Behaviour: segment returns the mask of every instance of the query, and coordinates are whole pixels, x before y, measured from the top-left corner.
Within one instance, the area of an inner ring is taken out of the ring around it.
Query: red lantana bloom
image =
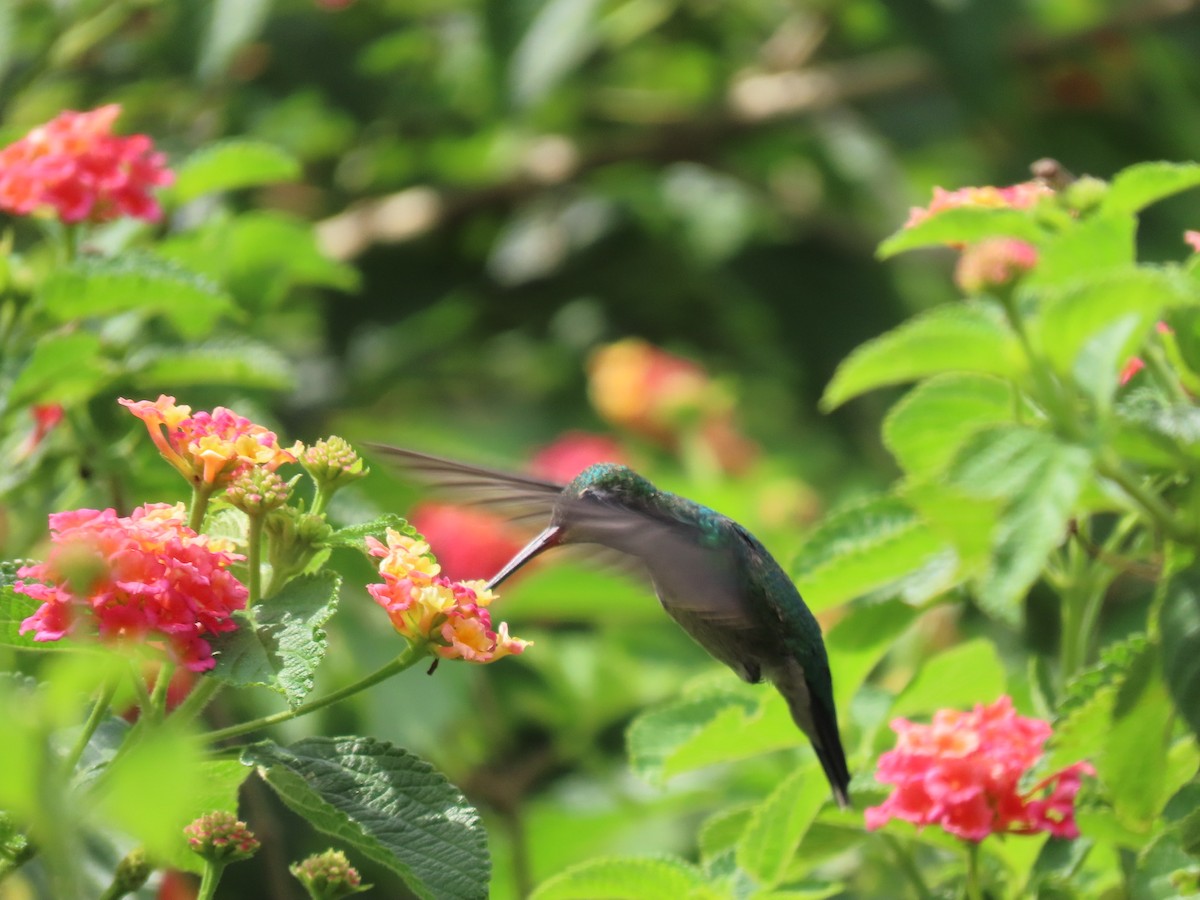
[[[977,842],[994,833],[1030,834],[1044,831],[1065,839],[1080,836],[1073,812],[1082,774],[1095,774],[1091,764],[1079,762],[1045,778],[1025,793],[1019,788],[1023,777],[1037,762],[1052,729],[1046,721],[1018,716],[1008,695],[989,705],[976,705],[972,711],[940,710],[928,726],[897,717],[890,725],[899,736],[896,748],[881,755],[876,773],[877,780],[896,787],[882,805],[865,810],[866,828],[875,830],[894,817],[922,826],[938,825],[951,835]]]
[[[123,216],[158,221],[162,210],[152,194],[154,188],[172,183],[174,175],[165,165],[165,156],[154,151],[151,139],[145,135],[117,136],[111,130],[122,109],[114,103],[88,112],[66,111],[0,151],[0,209],[21,216],[49,210],[65,223],[108,221]]]
[[[592,464],[605,463],[629,464],[628,456],[619,443],[611,437],[575,430],[563,434],[534,454],[528,467],[531,474],[566,485]]]
[[[205,636],[236,629],[232,614],[246,605],[248,590],[228,570],[232,563],[244,558],[231,552],[229,543],[194,532],[187,525],[184,505],[148,504],[121,518],[112,510],[76,510],[52,514],[49,518],[53,547],[45,562],[20,568],[14,590],[42,602],[42,606],[21,624],[21,634],[32,630],[36,641],[54,641],[89,626],[105,641],[163,641],[174,659],[197,673],[216,665]]]

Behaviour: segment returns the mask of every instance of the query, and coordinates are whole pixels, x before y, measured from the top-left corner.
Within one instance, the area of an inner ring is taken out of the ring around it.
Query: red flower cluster
[[[509,636],[506,622],[493,631],[491,616],[486,608],[496,597],[481,581],[457,582],[440,575],[440,566],[429,554],[429,544],[388,529],[386,545],[370,536],[366,540],[370,554],[382,558],[379,569],[385,583],[368,585],[368,592],[387,612],[396,630],[409,641],[427,641],[437,657],[487,663],[508,655],[522,653],[528,642]]]
[[[50,208],[62,222],[104,222],[124,215],[157,222],[162,212],[151,192],[154,187],[170,184],[174,177],[161,153],[154,152],[151,139],[147,135],[115,136],[111,129],[122,108],[114,104],[83,113],[67,111],[0,151],[0,209],[23,216]]]
[[[202,410],[193,415],[189,406],[176,406],[174,397],[162,395],[155,401],[132,401],[122,398],[118,401],[145,423],[151,437],[163,457],[191,482],[221,487],[250,466],[260,465],[273,472],[280,464],[296,462],[296,452],[281,449],[274,433],[223,407],[215,407],[211,414]]]
[[[899,717],[890,724],[899,736],[896,748],[881,755],[876,774],[877,780],[897,787],[882,805],[865,810],[866,826],[873,831],[895,817],[921,826],[939,824],[946,832],[967,840],[980,841],[994,833],[1035,833],[1044,831],[1066,839],[1080,835],[1074,817],[1074,803],[1082,774],[1094,774],[1094,769],[1083,761],[1053,774],[1023,794],[1019,791],[1023,775],[1035,765],[1052,730],[1047,722],[1016,715],[1010,697],[1003,696],[989,706],[977,705],[972,711],[940,710],[929,725],[920,725]]]
[[[56,641],[76,629],[82,618],[91,618],[100,637],[107,641],[138,640],[160,634],[173,656],[190,670],[201,673],[216,664],[204,636],[236,629],[232,614],[246,605],[248,591],[227,569],[242,557],[232,553],[223,541],[199,535],[186,526],[184,505],[146,504],[128,517],[118,517],[114,510],[74,510],[49,515],[53,548],[46,562],[20,568],[14,590],[42,602],[42,606],[22,623],[21,633],[34,631],[36,641]]]

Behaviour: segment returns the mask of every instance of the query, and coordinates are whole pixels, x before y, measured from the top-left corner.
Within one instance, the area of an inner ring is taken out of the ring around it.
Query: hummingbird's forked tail
[[[836,712],[811,693],[802,667],[795,660],[790,660],[786,665],[768,674],[770,679],[787,701],[793,720],[810,740],[839,807],[846,809],[852,806],[848,791],[850,777],[837,725]]]

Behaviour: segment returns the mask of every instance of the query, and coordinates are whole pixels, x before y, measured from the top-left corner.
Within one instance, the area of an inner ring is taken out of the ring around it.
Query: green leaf
[[[891,496],[877,496],[828,516],[807,537],[790,570],[812,610],[822,610],[870,592],[891,587],[897,589],[904,578],[918,572],[946,550],[946,542],[933,532],[914,510],[901,499]],[[949,586],[951,579],[948,573],[942,583],[927,586],[927,596]]]
[[[312,689],[315,673],[326,652],[327,640],[323,627],[336,611],[341,576],[327,569],[317,574],[298,576],[290,581],[276,594],[259,602],[254,608],[254,625],[241,614],[242,623],[238,630],[217,636],[210,641],[217,661],[210,675],[226,683],[238,686],[266,686],[284,695],[291,707],[295,708]]]
[[[661,777],[666,778],[718,764],[732,762],[788,748],[806,745],[807,741],[796,727],[781,696],[771,687],[756,690],[760,702],[751,708],[732,703],[715,715],[698,730],[678,743],[663,761]]]
[[[1075,221],[1068,227],[1045,241],[1038,251],[1037,265],[1022,280],[1022,292],[1049,287],[1067,285],[1116,269],[1127,268],[1135,262],[1135,241],[1136,219],[1130,214],[1094,214],[1080,221]]]
[[[996,311],[981,304],[964,304],[935,307],[855,349],[838,367],[821,400],[821,407],[828,411],[861,394],[876,388],[910,381],[945,372],[977,373],[1011,377],[1021,372],[1026,365],[1016,337]]]
[[[20,627],[24,620],[35,612],[41,604],[24,594],[15,592],[11,584],[16,578],[15,572],[23,563],[16,561],[0,563],[0,644],[30,650],[55,648],[55,642],[35,642],[32,633],[20,634]]]
[[[906,227],[883,241],[878,250],[878,257],[885,259],[904,251],[924,247],[974,243],[991,237],[1009,237],[1022,239],[1034,243],[1040,242],[1044,233],[1029,213],[1004,207],[959,206],[938,212],[912,226]]]
[[[918,610],[898,599],[885,602],[861,606],[852,610],[826,633],[825,642],[834,678],[834,708],[847,709],[854,695],[870,673],[917,617]]]
[[[1007,690],[1005,670],[993,643],[985,639],[974,639],[947,649],[924,663],[913,679],[898,697],[892,709],[892,715],[905,716],[920,713],[929,713],[941,708],[965,708],[977,703],[992,703]]]
[[[172,262],[142,253],[113,257],[83,257],[52,273],[42,285],[39,300],[47,312],[59,321],[71,321],[82,318],[104,317],[134,310],[163,316],[182,337],[195,340],[208,334],[220,318],[234,316],[237,312],[231,297],[211,281]]]
[[[301,171],[298,161],[286,151],[265,142],[246,139],[233,139],[209,145],[197,151],[182,162],[176,170],[176,181],[168,192],[174,203],[183,204],[206,194],[299,179]]]
[[[1164,198],[1200,185],[1200,164],[1158,161],[1141,163],[1128,167],[1114,176],[1101,206],[1102,212],[1134,213]]]
[[[243,752],[242,761],[255,767],[288,807],[345,846],[350,855],[358,854],[397,873],[418,897],[440,900],[470,900],[487,897],[490,866],[486,837],[476,813],[459,791],[427,762],[387,742],[355,737],[320,737],[305,739],[284,748],[268,740],[251,746]]]
[[[271,345],[246,339],[201,342],[184,347],[151,346],[142,349],[129,359],[130,374],[137,385],[158,390],[167,385],[180,387],[228,385],[244,389],[287,390],[294,386],[294,376],[290,362]]]
[[[750,874],[761,886],[774,887],[781,882],[801,840],[828,797],[828,787],[818,766],[809,765],[796,770],[780,784],[767,799],[755,809],[737,846],[736,857],[739,867]]]
[[[536,104],[567,74],[582,61],[597,43],[597,0],[550,0],[540,7],[512,55],[509,72],[512,94],[518,106],[524,107]]]
[[[530,900],[651,900],[696,898],[715,895],[700,893],[705,887],[704,875],[694,866],[676,858],[649,858],[628,857],[594,859],[568,869],[540,884],[530,896]]]
[[[744,832],[757,805],[749,803],[720,809],[707,818],[701,827],[698,837],[698,844],[702,859],[707,861],[735,848]]]
[[[892,407],[883,424],[884,443],[910,477],[929,478],[941,473],[967,438],[984,427],[1009,422],[1015,413],[1015,401],[1010,384],[995,378],[975,375],[947,374],[936,376],[914,388]]]
[[[199,779],[183,805],[182,816],[185,825],[207,813],[217,810],[236,811],[238,807],[238,796],[240,787],[251,774],[249,769],[237,759],[212,759],[201,761],[198,765]],[[169,856],[161,860],[175,868],[202,874],[205,863],[187,844],[181,831],[176,831]]]
[[[1115,391],[1121,367],[1137,350],[1149,329],[1166,308],[1189,302],[1192,298],[1187,281],[1148,267],[1108,273],[1061,291],[1047,293],[1031,330],[1031,340],[1062,375],[1071,375],[1078,384],[1104,406]]]
[[[10,408],[42,403],[57,403],[66,406],[78,404],[96,395],[114,376],[116,368],[102,356],[102,345],[99,338],[87,332],[74,332],[43,337],[38,341],[29,359],[19,371],[9,391],[8,404]]]
[[[1130,880],[1130,900],[1176,900],[1183,897],[1195,897],[1200,890],[1200,867],[1182,848],[1178,834],[1172,830],[1162,834],[1139,854],[1133,876]]]
[[[753,699],[729,693],[721,693],[683,699],[639,715],[631,724],[626,735],[631,768],[650,783],[660,783],[668,774],[668,763],[678,748],[703,731],[720,713],[730,708],[737,708],[749,713],[757,707]]]
[[[951,482],[966,493],[983,499],[1000,500],[1005,504],[992,539],[993,556],[976,592],[981,606],[992,616],[1014,625],[1020,620],[1022,597],[1040,575],[1047,555],[1066,538],[1068,522],[1074,512],[1075,504],[1092,472],[1090,454],[1083,448],[1062,443],[1047,433],[1023,427],[996,427],[979,432],[968,441],[950,467]]]
[[[1200,565],[1195,564],[1173,575],[1167,589],[1161,616],[1162,645],[1164,678],[1176,708],[1196,736],[1200,738]]]
[[[386,533],[390,529],[412,538],[420,537],[418,533],[402,515],[389,513],[368,522],[347,526],[336,530],[326,541],[327,546],[360,550],[365,552],[365,538],[370,536],[382,541],[386,541]]]
[[[1159,659],[1155,647],[1135,658],[1114,698],[1113,713],[1100,753],[1094,760],[1099,778],[1109,790],[1118,816],[1127,823],[1146,831],[1158,816],[1164,803],[1166,762],[1172,707],[1159,673]]]

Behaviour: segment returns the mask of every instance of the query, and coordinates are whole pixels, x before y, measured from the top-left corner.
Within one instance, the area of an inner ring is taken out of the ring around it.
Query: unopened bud
[[[347,441],[336,435],[316,442],[305,450],[300,457],[301,464],[322,490],[333,490],[366,476],[369,472],[364,463]]]
[[[232,505],[250,515],[260,515],[278,508],[286,502],[290,493],[290,487],[279,475],[262,467],[255,466],[247,469],[236,477],[226,490],[227,498]]]
[[[183,829],[190,848],[204,859],[216,863],[226,863],[250,858],[259,849],[260,843],[246,825],[233,814],[225,811],[213,811],[195,820]]]
[[[334,900],[368,890],[372,885],[362,885],[360,875],[349,863],[345,855],[340,851],[331,849],[323,853],[312,855],[300,862],[290,866],[289,870],[304,886],[312,900]]]

